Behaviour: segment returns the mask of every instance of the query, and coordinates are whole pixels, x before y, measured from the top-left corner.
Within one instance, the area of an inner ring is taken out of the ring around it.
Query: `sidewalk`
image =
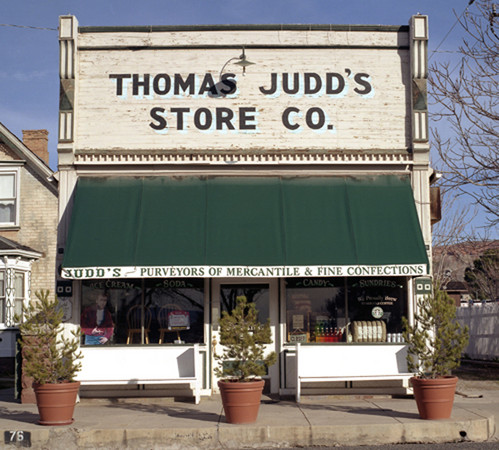
[[[62,427],[44,427],[37,424],[38,415],[36,405],[23,405],[14,400],[11,389],[0,390],[0,429],[2,433],[0,448],[13,449],[14,445],[4,443],[5,432],[23,431],[31,433],[31,448],[56,450],[105,448],[110,449],[196,449],[293,447],[409,443],[499,440],[495,425],[499,420],[499,389],[488,382],[468,382],[458,387],[452,416],[450,420],[426,421],[418,418],[417,409],[413,399],[383,397],[365,398],[322,396],[305,396],[299,405],[292,401],[274,400],[268,397],[263,397],[257,422],[251,425],[233,425],[225,423],[219,396],[203,398],[200,404],[176,401],[170,398],[98,399],[84,399],[75,407],[74,424]]]

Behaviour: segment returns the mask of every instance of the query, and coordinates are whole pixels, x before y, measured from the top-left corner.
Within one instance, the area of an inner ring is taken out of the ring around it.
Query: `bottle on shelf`
[[[314,332],[314,338],[315,342],[320,342],[319,330],[319,326],[318,322],[315,323]]]

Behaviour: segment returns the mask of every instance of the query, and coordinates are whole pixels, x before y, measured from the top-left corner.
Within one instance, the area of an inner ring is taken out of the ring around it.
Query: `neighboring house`
[[[447,291],[448,295],[454,300],[456,306],[467,305],[471,297],[468,290],[466,283],[462,281],[450,281],[442,286],[442,288]]]
[[[479,259],[481,255],[488,251],[499,248],[499,240],[467,241],[445,246],[437,246],[433,247],[433,265],[434,277],[441,281],[443,287],[456,302],[457,307],[467,303],[473,298],[473,294],[465,280],[465,272],[467,268],[472,268],[475,260]],[[495,279],[498,279],[496,274]]]
[[[45,130],[33,130],[23,131],[23,143],[0,122],[0,367],[12,369],[15,353],[15,338],[17,330],[13,315],[22,311],[22,304],[32,298],[37,290],[44,289],[54,291],[57,229],[58,182],[48,164],[49,158],[47,146],[49,133]]]

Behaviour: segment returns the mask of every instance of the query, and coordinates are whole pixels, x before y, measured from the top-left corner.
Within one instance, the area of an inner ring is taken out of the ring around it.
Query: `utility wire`
[[[469,7],[473,4],[475,0],[469,0],[469,3],[461,14],[456,20],[455,22],[438,45],[432,52],[429,58],[429,62],[430,61],[434,54],[440,47],[455,27]]]
[[[39,27],[29,26],[10,24],[0,24],[0,26],[8,27],[12,27],[29,29],[42,30],[57,31],[57,29],[55,28],[49,28]]]

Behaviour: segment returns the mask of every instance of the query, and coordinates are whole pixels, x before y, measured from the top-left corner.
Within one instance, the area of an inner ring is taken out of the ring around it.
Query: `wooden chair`
[[[142,309],[140,305],[135,305],[130,308],[127,314],[128,333],[127,340],[127,344],[133,343],[134,336],[138,334],[140,338],[142,335],[142,328],[141,309]],[[152,313],[148,307],[144,307],[144,335],[146,344],[149,344],[149,335],[150,327],[152,320]]]

